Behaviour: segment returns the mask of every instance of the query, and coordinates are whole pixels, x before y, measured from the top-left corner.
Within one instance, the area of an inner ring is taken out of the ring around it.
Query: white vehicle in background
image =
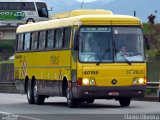
[[[48,20],[49,18],[48,10],[47,7],[46,2],[38,0],[0,0],[0,26],[17,26],[21,24],[23,24],[30,21],[35,22],[39,21]]]

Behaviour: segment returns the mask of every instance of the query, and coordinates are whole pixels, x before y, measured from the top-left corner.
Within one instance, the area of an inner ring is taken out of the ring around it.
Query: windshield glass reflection
[[[113,30],[114,33],[113,38],[115,45],[115,61],[119,61],[118,62],[129,60],[127,61],[144,61],[144,54],[143,41],[143,37],[142,30],[139,28],[120,27],[117,27],[113,28]]]
[[[105,62],[112,61],[111,52],[111,36],[112,36],[111,32],[111,28],[109,27],[84,27],[80,29],[80,42],[79,57],[80,61],[85,62],[98,62],[100,61]]]

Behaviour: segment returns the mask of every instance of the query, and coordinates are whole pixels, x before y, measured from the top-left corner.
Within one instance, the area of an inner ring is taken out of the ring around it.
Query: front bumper
[[[79,98],[85,98],[102,99],[112,98],[127,97],[135,98],[138,97],[144,97],[145,93],[145,90],[146,86],[144,85],[135,85],[133,86],[120,86],[112,87],[106,86],[106,87],[90,86],[78,86],[78,90],[77,93],[78,93],[76,97]]]

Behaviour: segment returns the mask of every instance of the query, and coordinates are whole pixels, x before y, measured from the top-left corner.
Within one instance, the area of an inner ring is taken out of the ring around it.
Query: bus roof
[[[98,14],[112,15],[113,14],[112,11],[99,9],[92,10],[90,9],[83,9],[81,10],[76,10],[65,12],[60,13],[56,14],[55,14],[50,18],[53,19],[58,19],[71,17],[76,16],[84,15],[88,15],[95,14],[93,15]]]
[[[140,19],[137,18],[132,16],[121,15],[105,14],[88,14],[86,15],[82,15],[70,17],[66,18],[50,20],[41,22],[33,23],[32,24],[20,25],[17,29],[17,33],[20,33],[34,31],[50,29],[62,27],[64,27],[76,25],[129,25],[127,26],[136,25],[141,25],[141,23]]]

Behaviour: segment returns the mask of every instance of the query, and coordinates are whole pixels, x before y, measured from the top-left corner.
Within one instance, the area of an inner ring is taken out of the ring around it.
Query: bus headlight
[[[142,84],[144,83],[144,78],[139,78],[138,81],[141,85]]]
[[[93,79],[83,78],[82,82],[84,86],[85,85],[95,85],[95,80]]]
[[[138,79],[136,78],[133,79],[133,84],[137,84],[138,83]]]
[[[84,85],[88,85],[89,83],[89,79],[87,78],[83,78],[82,82]]]
[[[133,84],[144,84],[145,83],[145,79],[143,78],[134,78],[133,80]]]
[[[95,85],[95,80],[93,79],[91,79],[89,83],[91,84],[89,85]]]

